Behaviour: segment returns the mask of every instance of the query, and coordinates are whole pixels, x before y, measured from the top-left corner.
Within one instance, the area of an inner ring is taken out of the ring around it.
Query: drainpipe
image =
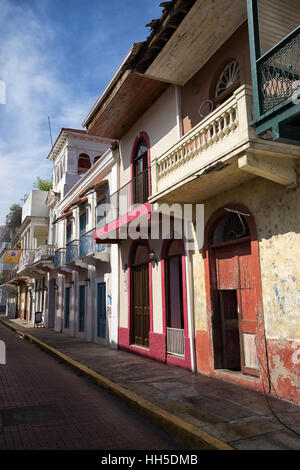
[[[176,120],[178,132],[178,138],[179,140],[182,136],[182,118],[181,99],[181,87],[177,85],[175,85],[175,98],[176,116]]]
[[[191,364],[191,369],[194,374],[196,371],[196,367],[195,346],[195,338],[194,334],[195,330],[194,325],[193,308],[192,303],[193,299],[192,290],[192,285],[190,256],[190,252],[186,251],[185,263],[186,273],[187,300],[188,322],[188,327],[190,342]]]

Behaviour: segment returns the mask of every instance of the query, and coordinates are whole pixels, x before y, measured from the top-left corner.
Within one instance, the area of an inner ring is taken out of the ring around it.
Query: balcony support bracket
[[[297,175],[295,169],[295,161],[292,159],[286,159],[275,157],[262,156],[248,153],[238,158],[238,165],[241,170],[246,171],[257,176],[259,176],[285,186],[290,189],[297,187]]]

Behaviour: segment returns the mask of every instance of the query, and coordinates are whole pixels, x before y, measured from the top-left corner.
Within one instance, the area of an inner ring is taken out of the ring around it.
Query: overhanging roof
[[[137,68],[147,76],[158,80],[162,80],[179,85],[184,85],[215,53],[247,18],[246,0],[216,0],[212,1],[204,0],[197,0],[176,29],[163,48],[159,49],[159,52],[146,69]],[[149,44],[149,50],[159,44],[158,39],[153,38],[153,42]]]
[[[120,139],[130,128],[136,121],[156,100],[166,89],[169,85],[163,82],[151,79],[131,71],[125,71],[119,78],[108,96],[98,103],[98,109],[88,124],[88,134],[93,135],[104,135],[109,138],[116,139]]]

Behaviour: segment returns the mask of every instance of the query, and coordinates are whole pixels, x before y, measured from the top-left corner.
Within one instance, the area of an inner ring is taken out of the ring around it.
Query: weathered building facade
[[[238,2],[198,2],[172,2],[166,7],[161,19],[153,23],[153,30],[146,42],[133,48],[84,122],[89,134],[117,138],[120,142],[119,195],[127,193],[130,204],[103,228],[95,233],[95,238],[119,243],[120,275],[119,346],[136,353],[192,369],[281,397],[299,402],[299,223],[297,215],[299,160],[300,153],[297,138],[299,127],[297,119],[298,105],[290,103],[291,95],[284,96],[281,103],[290,107],[281,120],[290,120],[286,126],[277,121],[270,125],[267,120],[279,102],[277,98],[299,71],[299,36],[296,29],[283,45],[290,44],[289,64],[284,63],[277,54],[267,71],[281,70],[262,85],[269,102],[268,115],[257,121],[258,72],[253,70],[253,52],[258,43],[254,3]],[[174,229],[170,240],[156,239],[141,233],[134,241],[127,230],[147,218],[151,228],[155,213],[163,215],[160,204],[193,205],[192,220],[195,234],[197,205],[204,204],[203,244],[194,236],[194,249],[187,249],[187,238],[175,237]],[[262,35],[265,51],[275,45],[299,24],[296,2],[290,2],[295,15],[270,36],[267,19],[270,8],[277,19],[282,18],[282,6],[267,1],[259,3]],[[140,207],[132,212],[132,203]],[[127,236],[121,235],[126,227]],[[282,134],[276,138],[278,128]]]
[[[94,243],[93,234],[96,228],[105,222],[105,210],[101,213],[101,208],[105,205],[110,193],[116,190],[116,177],[117,151],[113,150],[115,146],[115,140],[87,136],[85,132],[72,129],[62,129],[48,157],[53,162],[54,184],[46,203],[50,210],[49,225],[49,241],[55,245],[53,265],[48,271],[47,284],[48,299],[46,317],[46,326],[80,338],[117,347],[117,306],[118,296],[112,284],[112,279],[116,276],[117,263],[116,248]]]
[[[285,399],[300,403],[300,320],[299,297],[300,234],[299,202],[300,114],[299,11],[296,0],[287,0],[289,15],[279,0],[214,0],[175,0],[165,3],[161,18],[150,23],[152,30],[146,41],[133,46],[84,121],[85,130],[62,129],[48,157],[53,163],[54,185],[45,202],[50,214],[46,245],[51,257],[33,268],[47,273],[42,287],[44,312],[46,326],[87,340],[102,343],[196,372],[212,376]]]

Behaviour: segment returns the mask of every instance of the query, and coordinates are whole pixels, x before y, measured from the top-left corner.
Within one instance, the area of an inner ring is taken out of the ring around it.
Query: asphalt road
[[[80,377],[76,373],[33,345],[22,339],[15,333],[0,324],[0,339],[6,343],[6,365],[0,364],[0,450],[145,450],[173,450],[183,448],[168,435],[142,418],[112,396]]]

